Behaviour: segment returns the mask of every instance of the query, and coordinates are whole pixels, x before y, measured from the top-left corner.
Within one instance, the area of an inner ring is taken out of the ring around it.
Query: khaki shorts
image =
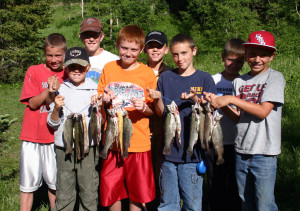
[[[55,190],[56,188],[55,183],[56,185],[56,157],[54,149],[54,143],[48,144],[43,144],[25,141],[22,141],[20,157],[20,190],[23,192],[33,192],[37,190],[42,184],[42,179],[45,181],[49,188]]]

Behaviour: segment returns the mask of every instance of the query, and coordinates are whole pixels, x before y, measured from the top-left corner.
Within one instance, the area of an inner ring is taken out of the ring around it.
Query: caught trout
[[[189,145],[186,152],[188,154],[191,156],[193,155],[193,149],[196,144],[198,140],[199,135],[200,117],[199,112],[200,112],[199,108],[200,106],[197,102],[196,104],[191,106],[192,110],[191,119],[190,128],[190,132]]]
[[[63,127],[63,135],[66,148],[65,154],[72,154],[73,146],[73,118],[74,114],[72,113],[68,115]]]
[[[107,126],[105,132],[105,138],[104,147],[101,151],[99,155],[101,157],[104,159],[107,159],[108,155],[108,150],[111,149],[112,145],[116,138],[116,134],[118,133],[117,129],[118,120],[116,116],[115,117],[115,113],[114,109],[109,109],[108,108],[107,113],[109,117],[107,124]]]
[[[92,105],[91,117],[89,125],[89,134],[95,145],[96,144],[98,147],[101,139],[101,131],[102,117],[101,110],[97,102]]]
[[[127,158],[128,156],[128,149],[130,145],[130,141],[132,136],[133,130],[133,128],[131,120],[127,117],[128,113],[125,109],[123,119],[123,154],[121,154],[122,158]]]
[[[176,122],[175,117],[172,112],[173,110],[171,105],[167,105],[167,113],[164,126],[164,139],[165,145],[163,150],[163,154],[168,155],[172,154],[171,153],[171,145],[174,141],[176,130]]]
[[[81,160],[83,158],[84,144],[84,140],[83,127],[82,118],[81,114],[74,114],[75,121],[74,126],[74,131],[75,147],[77,160]]]
[[[89,143],[88,134],[86,120],[85,114],[82,114],[83,131],[84,140],[83,147],[83,153],[84,155],[88,154],[90,149],[89,147]]]
[[[178,108],[175,102],[173,101],[171,102],[172,112],[175,118],[176,126],[176,136],[178,140],[180,147],[181,148],[182,148],[181,139],[181,122],[179,113]]]
[[[219,165],[224,163],[223,155],[224,151],[223,135],[221,126],[220,121],[222,118],[224,116],[217,111],[215,111],[214,118],[214,126],[212,132],[212,140],[214,148],[217,153],[218,158],[216,162],[216,165]]]
[[[116,113],[118,120],[118,139],[120,147],[121,153],[122,155],[123,153],[123,119],[124,111],[126,111],[122,108],[118,108],[116,112]]]
[[[204,130],[204,137],[206,144],[206,149],[209,154],[209,143],[211,139],[213,127],[214,125],[214,119],[212,113],[211,113],[212,111],[210,107],[210,103],[207,103],[204,108],[205,108],[205,113]]]
[[[204,127],[205,123],[205,116],[203,108],[200,105],[199,108],[199,137],[202,149],[206,149],[206,147],[204,143],[204,137],[205,125]]]

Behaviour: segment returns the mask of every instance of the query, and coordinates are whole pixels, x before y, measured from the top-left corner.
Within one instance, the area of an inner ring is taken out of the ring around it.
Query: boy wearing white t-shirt
[[[103,27],[102,23],[96,18],[88,18],[82,21],[82,22],[80,31],[79,36],[85,46],[85,48],[89,56],[89,57],[91,68],[87,74],[86,75],[87,78],[91,78],[95,81],[94,82],[98,83],[101,74],[104,66],[107,63],[112,61],[119,60],[118,56],[107,51],[100,47],[101,42],[104,38]]]
[[[223,114],[221,121],[224,145],[224,164],[216,165],[217,157],[212,146],[210,148],[210,154],[208,154],[208,177],[209,199],[209,206],[211,211],[228,210],[241,210],[241,203],[238,194],[235,173],[235,156],[234,149],[235,129],[235,125],[219,108],[219,112]],[[225,45],[222,55],[222,60],[224,64],[224,71],[212,76],[216,85],[216,88],[219,95],[232,95],[233,88],[232,85],[232,81],[239,76],[239,72],[242,68],[244,64],[244,49],[243,45],[244,41],[240,39],[229,39]]]

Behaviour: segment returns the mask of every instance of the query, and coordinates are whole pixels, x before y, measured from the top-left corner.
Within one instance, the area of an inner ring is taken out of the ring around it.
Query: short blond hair
[[[50,46],[51,47],[57,47],[63,49],[65,53],[67,50],[67,42],[64,36],[58,33],[53,33],[51,34],[45,39],[44,46],[44,50],[46,53],[46,47]]]

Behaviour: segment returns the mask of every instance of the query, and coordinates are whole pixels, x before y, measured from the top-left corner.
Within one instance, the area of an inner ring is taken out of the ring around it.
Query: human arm
[[[148,93],[149,91],[149,96],[152,100],[153,99],[154,108],[157,115],[161,117],[163,114],[164,110],[164,106],[161,95],[161,92],[156,90],[147,88]]]
[[[28,102],[29,107],[33,110],[35,110],[39,108],[44,104],[45,104],[48,106],[53,102],[54,96],[55,91],[56,91],[59,89],[60,85],[58,78],[54,75],[54,76],[49,77],[47,81],[48,85],[48,88],[44,89],[41,93],[29,99]]]
[[[271,102],[263,102],[259,104],[254,103],[246,101],[234,96],[228,95],[216,97],[208,96],[205,96],[211,99],[210,101],[212,106],[217,109],[219,108],[228,107],[229,103],[252,115],[258,118],[263,119],[267,117],[274,107],[274,104]],[[230,108],[226,108],[222,110],[225,112],[229,112],[229,110],[235,112],[235,109]],[[228,116],[230,117],[230,115],[234,115],[232,113]],[[203,93],[206,95],[209,93]],[[234,113],[237,115],[238,113],[239,112]]]
[[[149,107],[143,99],[137,98],[132,98],[132,102],[134,107],[135,107],[135,109],[142,113],[143,113],[148,116],[150,116],[154,114],[153,110]]]

